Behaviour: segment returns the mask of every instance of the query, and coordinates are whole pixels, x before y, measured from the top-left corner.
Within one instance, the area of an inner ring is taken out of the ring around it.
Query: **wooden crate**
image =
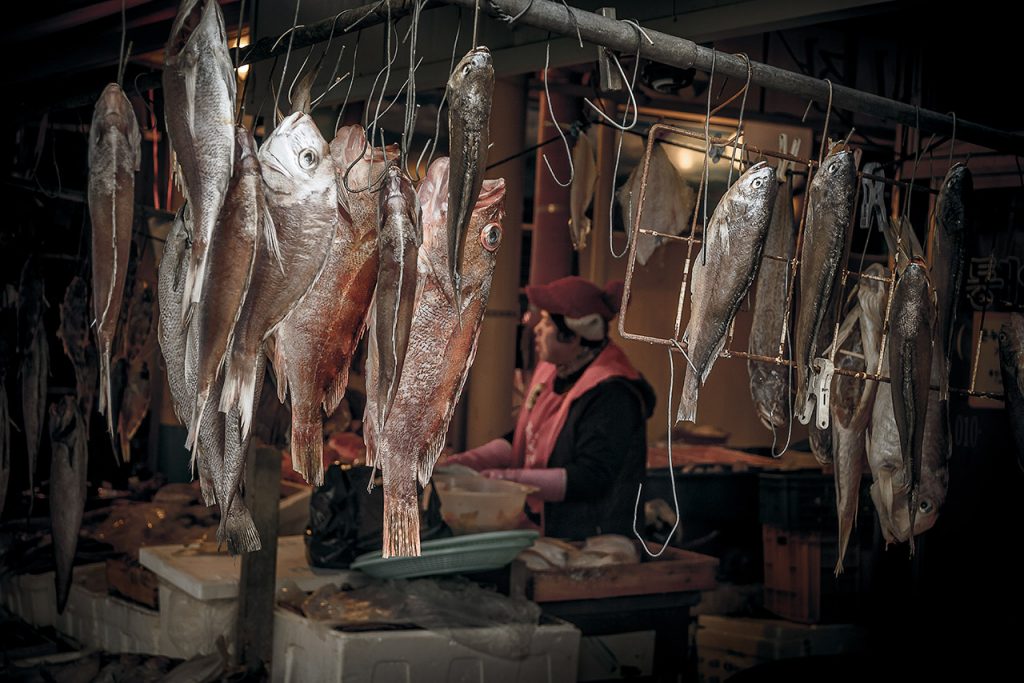
[[[809,532],[795,532],[764,524],[762,530],[764,549],[764,604],[766,609],[786,619],[807,624],[853,620],[857,615],[858,597],[863,577],[863,559],[856,532],[851,538],[844,562],[844,573],[838,576],[833,575],[838,553],[838,541],[835,533]]]
[[[716,587],[716,574],[719,562],[716,558],[668,546],[660,557],[652,558],[642,551],[640,564],[612,565],[599,567],[541,570],[531,570],[517,560],[513,569],[513,583],[518,585],[518,593],[537,603],[595,599],[679,592],[709,590]],[[648,544],[650,551],[657,552],[661,547],[656,544]]]
[[[132,560],[125,558],[107,559],[106,566],[106,577],[108,589],[113,593],[120,595],[139,604],[155,609],[159,609],[159,580],[154,573]]]

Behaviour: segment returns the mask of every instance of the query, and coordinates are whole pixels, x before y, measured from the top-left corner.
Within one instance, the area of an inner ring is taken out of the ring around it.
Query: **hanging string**
[[[292,49],[295,29],[298,27],[297,22],[301,4],[301,0],[296,0],[295,10],[291,29],[288,30],[289,40],[282,72],[280,85],[275,96],[274,107],[275,111],[277,111],[279,103],[278,99],[284,86],[290,55]],[[275,43],[275,47],[279,43],[281,38]]]
[[[542,154],[542,159],[555,183],[562,187],[569,187],[572,183],[574,176],[574,167],[572,159],[572,153],[565,135],[560,124],[556,119],[551,100],[548,82],[549,58],[549,51],[550,43],[546,44],[545,61],[545,65],[543,73],[543,81],[545,93],[545,98],[551,122],[564,144],[567,158],[570,168],[569,178],[564,183],[558,179],[548,159],[546,154]]]
[[[673,420],[672,403],[674,391],[674,363],[672,347],[668,347],[669,366],[670,368],[668,397],[666,402],[667,412],[667,439],[668,469],[675,513],[675,521],[662,546],[656,553],[650,550],[647,543],[637,528],[637,520],[643,484],[639,484],[634,510],[633,530],[634,534],[641,542],[641,546],[648,555],[655,558],[660,557],[668,547],[680,523],[680,510],[675,481],[675,473],[673,463],[673,443],[672,434]]]

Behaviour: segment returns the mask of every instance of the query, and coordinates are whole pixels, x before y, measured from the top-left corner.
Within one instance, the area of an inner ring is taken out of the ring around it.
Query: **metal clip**
[[[620,72],[610,60],[609,53],[605,47],[599,46],[597,49],[597,58],[599,73],[599,88],[601,92],[619,92],[624,90],[624,84]],[[597,9],[596,13],[605,17],[616,19],[616,7],[602,7]]]
[[[830,388],[835,369],[834,363],[828,358],[815,358],[813,364],[817,371],[814,377],[814,393],[817,398],[817,427],[823,430],[829,428],[830,412]]]
[[[860,216],[860,229],[870,229],[877,215],[879,231],[884,232],[887,228],[887,210],[885,204],[885,183],[880,180],[875,180],[862,176],[862,189],[861,193],[862,201]],[[879,162],[866,163],[863,169],[863,174],[885,177],[884,168]]]

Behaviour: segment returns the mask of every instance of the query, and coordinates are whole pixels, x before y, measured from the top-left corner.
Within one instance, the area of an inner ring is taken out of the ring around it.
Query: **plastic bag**
[[[309,527],[305,536],[307,559],[311,566],[331,568],[347,568],[357,554],[360,498],[351,470],[332,465],[325,471],[324,484],[313,491],[310,501]]]
[[[337,465],[332,465],[326,470],[324,484],[313,491],[310,501],[309,527],[305,536],[307,560],[311,566],[346,569],[357,556],[383,548],[383,489],[378,470],[372,490],[368,490],[373,469],[363,466],[342,469]],[[420,528],[421,541],[451,535],[441,518],[440,504],[435,495],[430,495],[426,510],[421,513]]]
[[[531,643],[541,615],[541,607],[525,599],[508,597],[461,578],[379,581],[355,590],[339,592],[335,586],[325,586],[309,595],[302,604],[304,615],[329,627],[344,629],[364,629],[369,626],[414,626],[437,632],[464,646],[490,655],[507,659],[523,659],[529,656]]]

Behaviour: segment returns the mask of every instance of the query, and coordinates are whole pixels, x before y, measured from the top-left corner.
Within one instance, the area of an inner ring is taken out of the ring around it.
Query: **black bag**
[[[310,566],[347,569],[356,556],[382,548],[383,514],[383,488],[380,484],[379,470],[372,492],[367,490],[373,468],[362,466],[343,469],[334,463],[326,471],[323,485],[314,490],[310,502],[310,523],[305,537],[307,560]],[[422,541],[451,535],[441,518],[440,507],[436,494],[431,493],[426,512],[421,513],[420,536]]]

